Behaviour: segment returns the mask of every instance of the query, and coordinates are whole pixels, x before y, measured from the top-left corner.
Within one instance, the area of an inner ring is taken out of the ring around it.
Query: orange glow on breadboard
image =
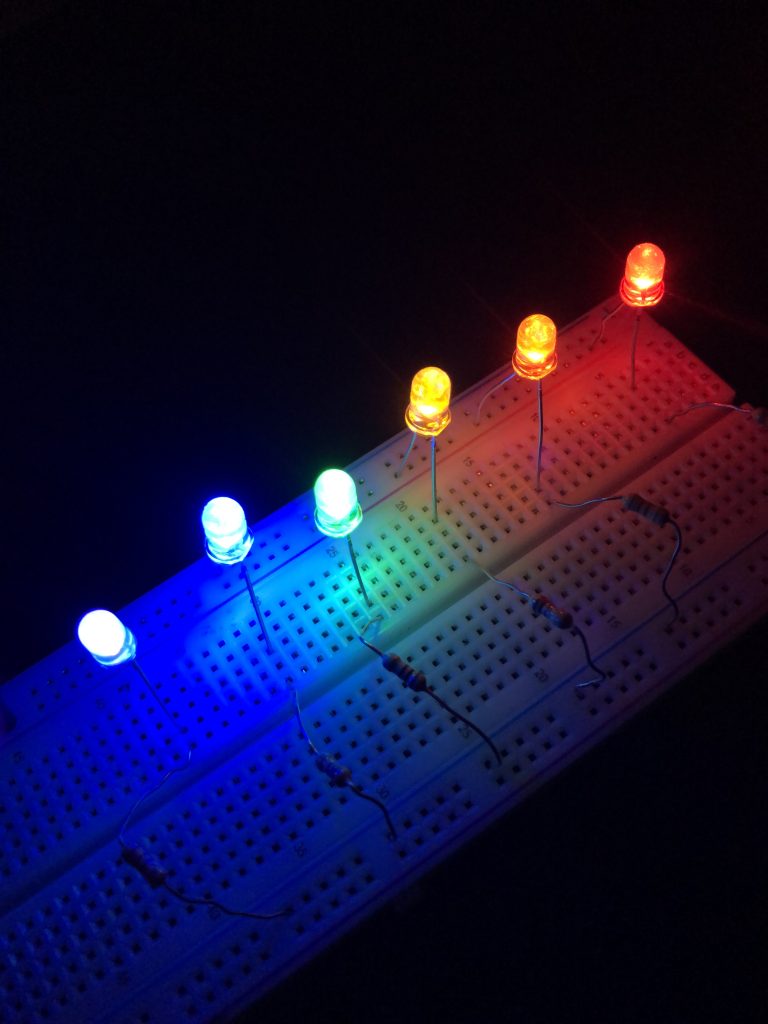
[[[513,369],[520,377],[531,380],[540,380],[554,370],[557,364],[556,345],[557,331],[554,322],[547,316],[537,313],[526,317],[521,323],[518,329],[516,347],[512,360]]]
[[[662,250],[653,243],[646,242],[633,247],[627,258],[625,272],[620,288],[620,296],[625,304],[639,308],[656,305],[660,300],[664,291],[663,279],[665,264],[665,258]]]
[[[410,403],[405,414],[406,424],[412,432],[428,437],[435,437],[442,432],[451,420],[450,404],[451,390],[451,382],[447,373],[437,367],[431,366],[419,370],[413,378],[410,396]]]

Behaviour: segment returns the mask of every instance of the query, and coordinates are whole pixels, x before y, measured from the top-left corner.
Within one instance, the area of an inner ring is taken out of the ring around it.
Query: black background
[[[306,489],[325,465],[347,463],[399,430],[410,376],[434,361],[450,371],[456,393],[505,362],[511,349],[508,325],[539,309],[563,325],[615,291],[629,247],[650,238],[666,251],[668,291],[657,317],[737,389],[738,399],[766,405],[766,16],[754,5],[631,5],[379,4],[41,3],[7,4],[0,15],[0,278],[3,634],[0,680],[9,678],[70,638],[79,615],[92,606],[120,607],[199,556],[199,508],[214,493],[234,493],[254,521]],[[762,839],[766,791],[765,647],[759,627],[428,879],[410,900],[380,914],[262,1002],[257,1019],[470,1020],[497,1015],[527,1021],[687,1021],[759,1019],[765,1015],[766,893]]]

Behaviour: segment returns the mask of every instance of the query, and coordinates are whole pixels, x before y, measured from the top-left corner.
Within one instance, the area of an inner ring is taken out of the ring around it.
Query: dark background
[[[459,3],[401,5],[31,2],[0,7],[0,279],[3,634],[0,681],[11,677],[69,639],[79,615],[93,605],[118,608],[199,556],[199,509],[213,493],[234,493],[255,521],[309,487],[320,468],[351,461],[399,430],[410,375],[434,361],[450,371],[457,392],[509,359],[509,325],[538,308],[563,325],[615,291],[629,247],[650,238],[666,251],[668,294],[657,316],[737,389],[738,399],[766,405],[766,15],[755,5],[518,5]],[[258,1020],[472,1021],[497,1015],[526,1022],[764,1020],[767,906],[763,843],[766,802],[765,645],[757,628],[427,880],[412,900],[379,915],[265,1000]]]

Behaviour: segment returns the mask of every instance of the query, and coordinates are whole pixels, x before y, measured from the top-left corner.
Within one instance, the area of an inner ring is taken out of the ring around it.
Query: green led
[[[362,510],[357,498],[355,483],[351,476],[343,470],[329,469],[320,474],[314,485],[315,511],[315,522],[318,529],[324,534],[334,537],[343,537],[348,535],[362,522]]]

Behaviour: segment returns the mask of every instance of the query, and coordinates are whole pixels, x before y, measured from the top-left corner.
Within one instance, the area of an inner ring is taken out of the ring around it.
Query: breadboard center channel
[[[629,380],[630,316],[618,315],[600,329],[607,307],[599,307],[560,334],[558,368],[545,382],[545,431],[540,492],[535,491],[536,387],[517,379],[495,390],[475,416],[481,397],[509,372],[504,368],[455,400],[451,425],[438,441],[439,520],[432,522],[429,443],[419,440],[397,476],[410,436],[402,433],[350,467],[365,513],[353,540],[372,607],[366,607],[344,545],[315,531],[308,494],[258,524],[247,564],[259,595],[273,653],[267,652],[244,584],[235,570],[200,561],[123,610],[121,617],[137,635],[140,661],[170,717],[156,704],[131,666],[101,671],[74,642],[3,687],[2,704],[10,728],[0,749],[0,826],[2,830],[2,1000],[8,1022],[83,1020],[141,1022],[226,1019],[501,814],[766,612],[768,606],[767,431],[748,416],[705,408],[668,419],[694,402],[732,402],[732,390],[668,333],[644,315],[634,391]],[[141,804],[128,836],[157,861],[177,889],[255,913],[287,908],[287,915],[263,922],[234,917],[151,888],[121,857],[116,837],[130,807],[172,768],[184,767],[190,744],[191,761]],[[567,510],[552,504],[633,492],[666,507],[682,528],[683,545],[668,583],[681,611],[675,622],[661,585],[675,536],[613,502]],[[424,695],[407,689],[357,638],[365,638],[409,661],[452,708],[490,735],[503,757],[500,766],[477,734]],[[353,782],[386,804],[398,834],[390,839],[379,808],[327,783],[296,726],[291,694],[295,688],[314,745],[351,770]],[[488,574],[571,611],[606,679],[580,688],[593,675],[578,641]]]

